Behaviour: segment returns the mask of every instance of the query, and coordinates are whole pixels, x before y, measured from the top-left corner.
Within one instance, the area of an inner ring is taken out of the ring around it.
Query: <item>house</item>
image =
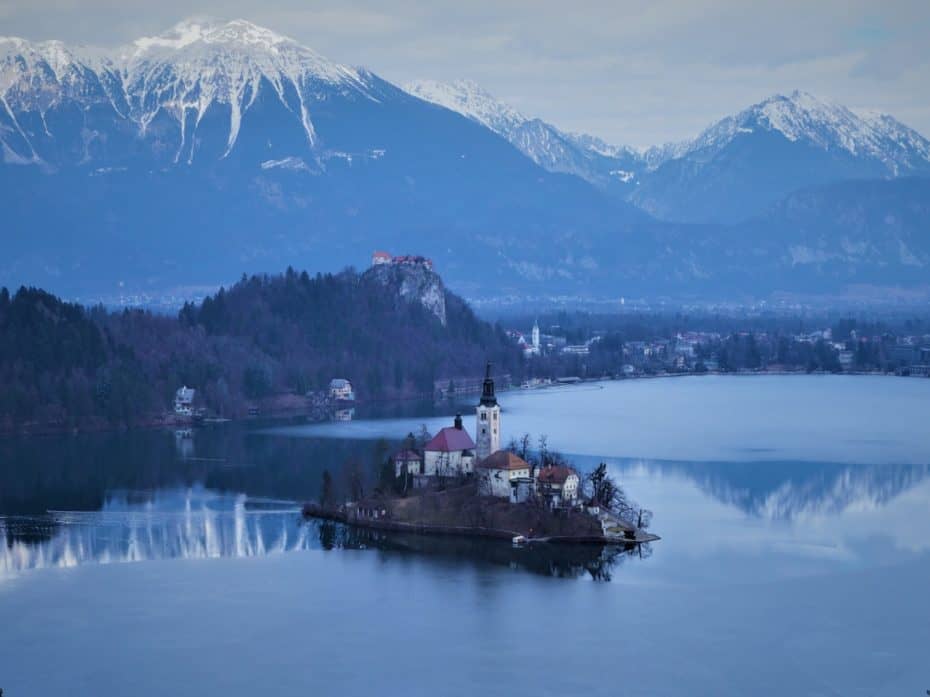
[[[409,450],[401,450],[392,457],[392,461],[394,465],[395,477],[400,477],[405,474],[416,475],[421,474],[423,467],[423,458],[417,451]]]
[[[547,466],[539,470],[536,477],[538,494],[553,508],[568,505],[573,505],[578,499],[580,480],[578,475],[573,469],[563,466]]]
[[[457,476],[471,474],[474,470],[475,444],[468,432],[464,429],[461,416],[456,415],[453,427],[444,427],[424,446],[423,469],[423,475],[430,476]]]
[[[343,378],[336,378],[331,380],[329,387],[329,393],[331,398],[337,401],[354,401],[354,392],[350,381]]]
[[[512,495],[512,488],[511,481],[530,477],[531,467],[527,462],[515,454],[505,450],[498,450],[481,461],[474,467],[478,481],[479,494],[486,496],[493,496],[510,499]]]
[[[195,389],[183,386],[176,391],[174,406],[174,410],[177,415],[184,416],[193,416],[193,405],[195,394]]]

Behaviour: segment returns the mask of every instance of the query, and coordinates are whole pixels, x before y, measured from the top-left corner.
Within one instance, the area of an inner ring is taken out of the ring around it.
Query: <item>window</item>
[[[485,412],[481,412],[480,416],[480,420],[482,421],[486,421],[487,419],[487,413]]]

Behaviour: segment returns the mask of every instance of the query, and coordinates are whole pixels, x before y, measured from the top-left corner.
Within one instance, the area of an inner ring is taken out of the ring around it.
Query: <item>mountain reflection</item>
[[[94,512],[51,512],[45,516],[0,519],[0,578],[33,569],[179,558],[184,559],[258,556],[304,549],[316,546],[301,518],[298,507],[292,503],[249,499],[243,495],[235,496],[216,494],[200,488],[181,491],[161,491],[151,497],[123,494],[109,498],[101,510]]]
[[[398,534],[359,529],[337,524],[303,520],[295,503],[217,493],[199,487],[185,490],[165,490],[152,493],[123,492],[109,497],[100,511],[51,512],[44,516],[0,518],[0,579],[31,570],[170,559],[200,559],[234,557],[254,557],[310,549],[376,550],[391,556],[414,555],[440,563],[496,564],[539,574],[567,578],[589,577],[600,581],[611,581],[613,568],[627,556],[647,557],[652,553],[648,546],[623,548],[595,545],[567,546],[544,545],[517,549],[507,542]]]
[[[913,488],[930,476],[930,465],[854,465],[823,463],[774,462],[663,462],[623,461],[614,464],[621,478],[632,473],[680,477],[691,481],[704,493],[722,503],[733,506],[751,516],[768,520],[789,520],[812,516],[836,516],[849,509],[867,507],[881,508],[896,497]]]

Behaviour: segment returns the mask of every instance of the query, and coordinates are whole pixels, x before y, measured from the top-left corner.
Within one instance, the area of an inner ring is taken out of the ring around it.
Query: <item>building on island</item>
[[[491,376],[491,366],[489,362],[486,367],[486,374],[482,388],[482,395],[476,413],[476,433],[477,443],[475,451],[478,461],[483,460],[500,449],[501,428],[500,409],[496,399],[494,382]]]
[[[193,405],[195,394],[195,389],[183,386],[176,391],[174,406],[175,414],[181,416],[193,416]]]
[[[456,415],[453,427],[443,427],[424,447],[423,470],[422,474],[428,477],[437,477],[458,476],[471,474],[474,470],[475,454],[476,445],[463,426],[461,415]]]
[[[422,472],[423,458],[418,452],[408,449],[400,451],[391,457],[394,467],[395,477],[398,478],[407,474],[412,475],[420,475]]]
[[[512,481],[530,478],[531,465],[514,453],[504,450],[499,450],[478,462],[475,468],[478,484],[478,491],[480,495],[512,499]]]
[[[574,505],[577,501],[579,493],[580,479],[577,473],[571,468],[564,466],[549,466],[539,469],[536,474],[537,494],[546,501],[549,506],[554,508]]]
[[[330,381],[329,390],[330,398],[337,401],[355,401],[354,392],[350,381],[343,378],[335,378]]]

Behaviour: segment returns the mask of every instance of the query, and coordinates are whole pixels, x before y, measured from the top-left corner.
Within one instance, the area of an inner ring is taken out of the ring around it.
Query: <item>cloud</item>
[[[774,93],[802,89],[855,106],[891,112],[928,134],[930,126],[930,3],[905,0],[886,2],[880,8],[870,0],[836,0],[747,3],[743,0],[583,0],[566,7],[564,0],[447,2],[348,0],[204,0],[194,7],[187,1],[19,0],[0,2],[3,33],[109,45],[160,32],[191,13],[246,18],[296,38],[334,60],[367,67],[393,81],[470,78],[528,114],[540,116],[564,128],[591,132],[614,142],[643,146],[692,136],[711,121]]]

